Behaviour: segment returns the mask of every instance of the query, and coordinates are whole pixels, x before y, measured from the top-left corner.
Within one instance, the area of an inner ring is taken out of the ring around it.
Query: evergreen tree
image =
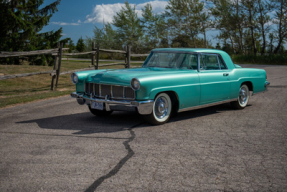
[[[62,29],[45,33],[39,33],[43,27],[47,25],[53,13],[57,12],[57,7],[60,3],[61,0],[57,0],[54,2],[42,8],[40,8],[44,1],[45,0],[0,0],[0,27],[0,50],[9,51],[28,51],[37,49],[48,48],[53,48],[57,46],[57,41],[61,38]],[[19,59],[11,59],[7,62],[18,64],[19,63]]]
[[[152,49],[158,46],[160,42],[161,39],[167,37],[167,29],[165,21],[163,17],[159,15],[153,13],[151,4],[147,4],[142,10],[142,16],[143,18],[141,20],[143,28],[144,36],[144,41],[143,43],[145,47],[143,48],[145,49],[144,52],[150,51]]]
[[[179,43],[173,42],[174,45],[178,44],[190,47],[205,47],[205,43],[201,44],[201,41],[197,41],[199,40],[198,34],[202,33],[205,34],[207,27],[207,22],[209,18],[209,14],[204,14],[204,3],[198,0],[169,0],[167,5],[165,14],[168,20],[167,20],[170,30],[174,40],[178,40]],[[186,43],[182,44],[185,40]]]
[[[82,52],[85,50],[85,46],[83,38],[81,37],[78,41],[76,47],[77,51]]]
[[[121,44],[124,45],[128,45],[132,46],[132,50],[136,53],[138,52],[138,47],[139,47],[141,43],[140,41],[143,35],[142,30],[142,26],[137,14],[135,10],[135,6],[132,8],[130,4],[126,1],[125,3],[125,7],[121,7],[123,8],[114,16],[113,24],[117,29],[117,39],[120,40]]]
[[[275,4],[275,15],[274,24],[278,25],[277,26],[275,39],[278,41],[277,45],[274,50],[274,54],[277,54],[279,51],[281,47],[285,42],[287,39],[287,12],[286,14],[287,6],[287,1],[285,0],[271,0],[271,2]]]
[[[67,48],[68,46],[69,49],[69,53],[72,53],[76,48],[75,44],[74,44],[73,40],[70,39],[68,42]]]
[[[115,30],[112,27],[110,23],[104,24],[104,26],[101,30],[99,27],[95,26],[94,33],[94,42],[100,46],[101,48],[112,49],[122,49],[120,43],[117,39],[117,34]]]

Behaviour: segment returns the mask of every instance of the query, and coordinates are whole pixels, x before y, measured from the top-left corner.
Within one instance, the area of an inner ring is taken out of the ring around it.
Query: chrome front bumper
[[[105,110],[107,111],[111,111],[111,108],[116,110],[125,111],[129,111],[129,109],[137,109],[138,113],[142,115],[147,115],[152,113],[153,108],[154,100],[140,101],[117,100],[110,100],[106,95],[106,99],[102,99],[91,97],[86,96],[86,95],[74,92],[70,94],[72,98],[76,98],[79,104],[85,104],[90,105],[92,101],[101,102],[105,104]]]

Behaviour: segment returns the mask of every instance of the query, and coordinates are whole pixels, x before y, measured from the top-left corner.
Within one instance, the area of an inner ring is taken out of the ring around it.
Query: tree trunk
[[[262,11],[263,13],[262,3],[261,5],[261,0],[258,0],[259,9],[260,15],[260,20],[259,22],[261,26],[262,36],[263,42],[262,46],[261,55],[264,55],[266,46],[266,40],[265,33],[264,24],[264,20],[263,16],[264,18]]]
[[[239,52],[244,52],[243,47],[243,37],[241,24],[239,21],[237,26],[239,33]],[[237,0],[236,3],[236,13],[238,20],[239,18],[239,1]]]
[[[278,38],[279,36],[278,44],[275,49],[274,52],[274,54],[277,54],[281,46],[282,41],[283,43],[282,30],[282,23],[283,7],[283,0],[281,0],[280,5],[280,12],[279,25]]]
[[[250,7],[249,8],[249,23],[251,32],[252,42],[254,55],[258,54],[257,53],[257,51],[256,44],[254,34],[254,28],[252,22],[252,11]]]

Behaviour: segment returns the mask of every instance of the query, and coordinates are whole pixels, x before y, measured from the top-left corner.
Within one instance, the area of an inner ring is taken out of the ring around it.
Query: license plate
[[[103,103],[101,102],[92,102],[91,104],[91,108],[94,109],[103,110]]]

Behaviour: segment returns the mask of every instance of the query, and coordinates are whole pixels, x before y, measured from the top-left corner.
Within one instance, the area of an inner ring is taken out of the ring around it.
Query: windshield
[[[197,62],[198,58],[196,54],[183,53],[165,52],[152,52],[143,65],[143,67],[150,67],[169,68],[173,68],[188,69],[192,69],[196,70],[197,68]]]

